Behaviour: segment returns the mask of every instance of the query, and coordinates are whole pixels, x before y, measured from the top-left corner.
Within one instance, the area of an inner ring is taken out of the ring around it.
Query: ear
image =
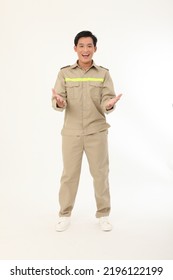
[[[76,52],[77,51],[77,47],[75,45],[74,47],[74,51]]]
[[[97,50],[97,47],[93,48],[95,49],[94,52],[98,51]]]

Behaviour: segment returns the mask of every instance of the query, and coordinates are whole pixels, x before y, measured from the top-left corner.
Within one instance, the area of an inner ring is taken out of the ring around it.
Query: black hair
[[[97,40],[96,36],[91,33],[93,32],[87,31],[82,31],[80,32],[75,36],[74,41],[74,45],[77,46],[78,42],[81,37],[91,37],[93,41],[94,47],[96,47],[97,41]]]

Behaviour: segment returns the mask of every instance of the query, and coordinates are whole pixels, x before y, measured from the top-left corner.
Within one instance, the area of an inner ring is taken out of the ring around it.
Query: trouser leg
[[[62,216],[70,216],[74,205],[75,200],[78,187],[81,169],[81,165],[83,152],[83,142],[81,137],[79,136],[62,136],[62,144],[63,166],[64,164],[61,180],[61,184],[59,194],[59,198],[60,210],[59,215]]]
[[[93,182],[94,186],[96,203],[97,207],[96,217],[99,218],[99,217],[108,216],[110,212],[110,198],[109,183],[108,179],[109,169],[108,146],[107,135],[107,131],[103,131],[98,133],[90,135],[85,136],[84,140],[84,148],[89,164],[91,174],[93,178]]]

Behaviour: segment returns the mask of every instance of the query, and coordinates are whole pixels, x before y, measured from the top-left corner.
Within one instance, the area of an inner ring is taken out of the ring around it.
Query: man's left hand
[[[118,102],[122,95],[123,94],[120,94],[118,95],[113,98],[109,100],[106,106],[106,110],[108,110],[112,109],[114,105]]]

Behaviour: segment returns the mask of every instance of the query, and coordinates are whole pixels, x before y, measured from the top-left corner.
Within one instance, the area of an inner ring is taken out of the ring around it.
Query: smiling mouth
[[[87,58],[89,58],[89,55],[84,55],[86,54],[82,55],[82,57],[86,59]]]

